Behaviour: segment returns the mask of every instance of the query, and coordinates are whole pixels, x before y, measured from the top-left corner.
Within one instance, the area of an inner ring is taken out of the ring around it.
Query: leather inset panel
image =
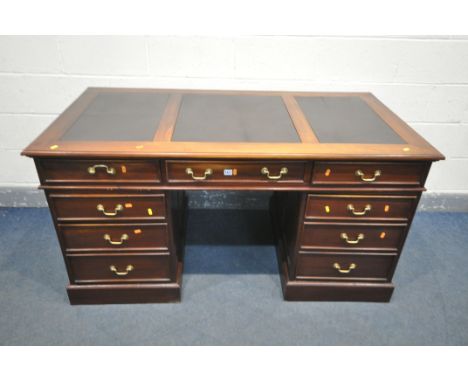
[[[321,143],[340,143],[373,144],[405,144],[406,142],[370,108],[361,98],[354,96],[348,96],[344,97],[295,97],[315,134]]]
[[[127,93],[106,93],[98,94],[88,107],[66,132],[61,139],[63,141],[152,141],[167,103],[169,96],[168,94],[154,93],[145,93],[129,92]]]
[[[251,96],[229,95],[203,95],[192,94],[184,95],[172,140],[177,141],[210,142],[280,142],[299,143],[300,140],[285,105],[280,96]]]

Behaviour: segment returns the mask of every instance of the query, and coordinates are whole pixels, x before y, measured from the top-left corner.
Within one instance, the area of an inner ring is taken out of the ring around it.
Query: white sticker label
[[[233,170],[231,169],[224,169],[224,176],[232,176],[233,174]]]

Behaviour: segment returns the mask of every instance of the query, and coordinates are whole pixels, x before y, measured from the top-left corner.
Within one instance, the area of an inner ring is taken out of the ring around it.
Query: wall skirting
[[[46,207],[47,205],[46,199],[43,191],[35,188],[29,187],[0,187],[0,207]]]
[[[447,193],[427,192],[422,195],[418,208],[418,209],[422,211],[455,212],[468,212],[468,193]]]
[[[189,191],[189,208],[210,208],[214,209],[218,208],[231,209],[264,209],[268,208],[268,203],[271,192],[261,192],[247,191],[243,192],[233,191]],[[422,196],[418,209],[423,211],[468,212],[468,193],[448,193],[426,192]],[[43,191],[34,188],[20,187],[0,187],[0,207],[46,207],[47,205]]]

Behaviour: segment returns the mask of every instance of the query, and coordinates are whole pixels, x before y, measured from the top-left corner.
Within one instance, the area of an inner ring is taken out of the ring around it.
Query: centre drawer
[[[151,160],[118,160],[88,159],[84,160],[78,159],[42,159],[37,162],[40,177],[43,184],[72,183],[78,184],[79,183],[109,184],[122,183],[159,183],[161,180],[159,161]]]
[[[59,224],[58,226],[67,252],[88,251],[94,251],[98,250],[103,251],[130,250],[168,250],[168,229],[166,223],[143,223],[141,224]]]
[[[379,196],[375,195],[351,195],[317,194],[309,194],[307,197],[307,202],[305,214],[305,219],[337,219],[350,220],[373,219],[380,220],[384,219],[393,220],[409,220],[416,206],[417,196],[408,196],[386,195]]]
[[[108,283],[153,282],[170,281],[170,257],[168,253],[147,253],[145,254],[132,254],[120,255],[116,254],[103,256],[93,254],[89,255],[75,255],[67,257],[69,263],[72,278],[75,283]]]
[[[397,252],[402,244],[407,226],[406,224],[397,224],[351,223],[347,224],[335,223],[305,222],[302,229],[301,236],[301,248],[306,249],[313,248],[334,249],[357,250],[383,250]]]
[[[165,199],[164,194],[145,194],[147,195],[135,194],[122,195],[116,194],[84,194],[80,195],[64,194],[57,194],[53,193],[49,195],[49,202],[54,212],[58,222],[77,220],[153,220],[157,219],[161,220],[166,217]]]
[[[427,164],[424,162],[316,162],[313,169],[312,183],[317,184],[331,184],[355,186],[389,186],[393,185],[412,186],[422,186],[427,172]]]
[[[306,162],[300,162],[260,161],[192,161],[170,160],[166,162],[166,170],[168,182],[173,183],[206,183],[247,182],[270,183],[305,183],[306,179]]]
[[[336,253],[332,254],[300,252],[298,256],[296,272],[297,279],[344,279],[348,281],[351,279],[365,279],[375,281],[387,281],[391,279],[391,275],[397,256],[394,254],[361,254],[357,255]]]

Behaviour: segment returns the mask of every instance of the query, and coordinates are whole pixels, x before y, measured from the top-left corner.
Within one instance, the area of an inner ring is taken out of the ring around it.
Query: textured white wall
[[[427,186],[430,190],[440,192],[468,192],[468,37],[447,38],[373,37],[143,37],[112,37],[0,36],[0,161],[2,168],[0,175],[0,187],[35,187],[38,181],[32,160],[20,156],[20,151],[33,139],[88,86],[238,89],[316,90],[371,91],[442,152],[446,155],[447,161],[434,164]]]

